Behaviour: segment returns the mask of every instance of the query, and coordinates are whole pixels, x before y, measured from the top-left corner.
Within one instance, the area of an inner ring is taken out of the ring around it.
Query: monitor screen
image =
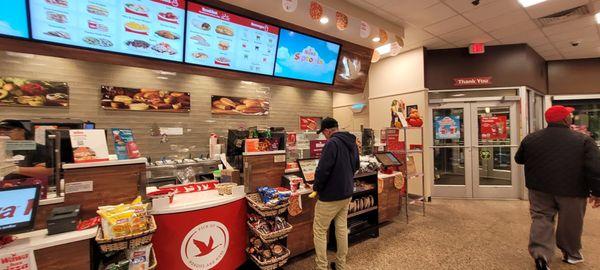
[[[32,37],[38,40],[93,49],[174,61],[183,61],[184,41],[185,0],[135,0],[113,1],[90,0],[86,1],[62,0],[29,0],[32,33]]]
[[[8,1],[3,1],[2,9],[0,9],[0,35],[15,36],[13,37],[28,38],[29,36],[29,32],[26,3],[26,0],[12,0]]]
[[[272,76],[274,67],[276,50],[278,40],[279,28],[277,27],[196,3],[189,2],[188,7],[186,38],[186,49],[185,62],[193,64],[253,73]]]
[[[289,30],[285,29],[281,29],[277,53],[277,57],[274,75],[278,77],[328,84],[333,84],[339,54],[341,46],[338,44],[330,42]]]
[[[384,153],[379,153],[375,154],[376,157],[383,166],[401,166],[402,164],[392,153],[388,152]]]
[[[7,188],[0,188],[0,235],[12,232],[22,231],[32,229],[34,224],[35,216],[39,201],[40,186],[37,185],[33,186],[22,186]]]

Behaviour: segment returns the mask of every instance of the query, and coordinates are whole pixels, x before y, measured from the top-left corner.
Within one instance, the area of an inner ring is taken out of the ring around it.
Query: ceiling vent
[[[537,19],[541,24],[543,26],[548,26],[557,24],[576,19],[590,14],[588,7],[585,5],[562,11],[546,16]]]

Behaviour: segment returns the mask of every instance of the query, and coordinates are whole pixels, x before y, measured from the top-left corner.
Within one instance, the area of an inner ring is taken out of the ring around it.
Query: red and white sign
[[[15,252],[0,254],[0,270],[37,270],[36,262],[35,259],[34,254],[32,250],[27,250],[23,251]]]
[[[485,53],[485,44],[483,43],[472,43],[474,44],[470,44],[469,49],[469,53],[472,54],[481,54]]]
[[[310,157],[313,158],[320,158],[324,147],[327,142],[326,140],[314,140],[310,141]]]
[[[499,115],[497,116],[484,116],[480,117],[480,131],[482,140],[499,140],[508,138],[507,119],[507,115]]]
[[[185,265],[191,269],[211,269],[219,263],[225,256],[229,243],[229,232],[226,226],[219,222],[215,221],[209,221],[201,224],[189,231],[181,245],[181,257]]]
[[[319,129],[322,119],[322,117],[310,117],[300,116],[300,130],[305,131],[316,131]]]
[[[222,20],[223,21],[230,22],[239,25],[267,32],[278,35],[279,33],[279,28],[274,26],[253,20],[230,13],[219,10],[206,6],[195,3],[190,2],[188,6],[188,11],[200,14],[206,16]]]
[[[490,76],[486,77],[474,77],[458,78],[454,78],[454,86],[460,87],[461,86],[476,86],[491,85],[492,83],[492,78],[493,77]]]
[[[152,0],[153,2],[162,4],[170,6],[177,8],[184,9],[185,7],[185,0]]]

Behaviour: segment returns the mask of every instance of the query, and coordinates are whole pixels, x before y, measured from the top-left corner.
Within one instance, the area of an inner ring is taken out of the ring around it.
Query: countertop
[[[174,195],[173,203],[169,204],[166,208],[156,209],[152,209],[151,212],[153,215],[170,214],[194,211],[223,205],[245,198],[244,186],[237,186],[233,188],[233,195],[219,195],[217,190],[212,190],[189,193],[182,193]],[[146,192],[149,193],[157,189],[154,187],[149,187]]]
[[[97,233],[97,227],[88,229],[52,235],[47,235],[47,229],[14,235],[18,239],[1,249],[0,250],[0,254],[15,252],[26,250],[37,250],[60,245],[71,243],[94,238]]]
[[[148,159],[144,158],[136,158],[138,159],[116,160],[102,161],[98,162],[76,163],[70,163],[64,164],[63,163],[62,168],[66,170],[71,169],[92,168],[95,167],[118,166],[121,165],[142,164],[146,164]]]

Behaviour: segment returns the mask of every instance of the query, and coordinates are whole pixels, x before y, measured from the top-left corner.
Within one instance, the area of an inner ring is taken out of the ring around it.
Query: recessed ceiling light
[[[528,7],[547,1],[545,0],[519,0],[520,4],[524,7]]]
[[[383,45],[376,48],[375,50],[381,55],[383,55],[389,53],[391,50],[391,43],[389,43],[384,45]]]
[[[600,24],[600,12],[599,12],[595,14],[595,18],[597,23]]]
[[[329,18],[325,16],[324,16],[320,18],[320,23],[323,24],[327,24],[329,22]]]
[[[375,37],[371,40],[374,42],[379,42],[381,40],[379,36]]]

